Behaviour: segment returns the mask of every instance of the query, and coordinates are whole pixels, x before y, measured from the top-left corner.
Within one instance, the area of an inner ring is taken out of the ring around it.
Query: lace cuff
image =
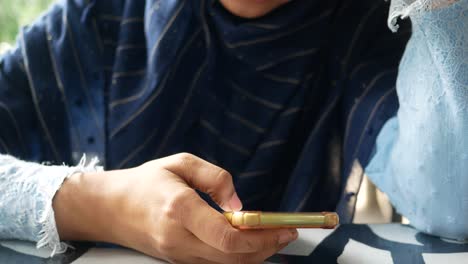
[[[37,248],[47,247],[52,250],[51,255],[62,253],[66,251],[68,245],[60,241],[55,221],[54,212],[52,206],[52,200],[55,194],[66,178],[76,173],[102,170],[102,168],[97,166],[98,158],[93,158],[86,166],[86,156],[83,157],[78,165],[74,167],[62,166],[50,166],[29,162],[21,161],[11,156],[5,155],[0,155],[0,220],[0,239],[19,239],[37,242]]]
[[[445,7],[450,5],[460,0],[391,0],[390,10],[388,20],[388,25],[390,29],[394,32],[396,32],[398,28],[397,19],[400,18],[404,19],[414,14],[426,11]]]

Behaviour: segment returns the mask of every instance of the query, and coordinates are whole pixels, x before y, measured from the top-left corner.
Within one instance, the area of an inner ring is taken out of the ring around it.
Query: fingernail
[[[242,204],[237,194],[238,193],[234,193],[234,194],[231,198],[229,204],[232,210],[235,211],[240,211],[242,208]]]
[[[278,243],[281,245],[281,244],[288,243],[296,239],[297,237],[297,231],[285,230],[281,230],[283,231],[280,231]]]

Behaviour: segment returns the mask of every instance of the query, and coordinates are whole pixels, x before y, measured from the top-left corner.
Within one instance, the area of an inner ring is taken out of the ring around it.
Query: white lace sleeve
[[[65,252],[67,245],[60,241],[55,221],[54,213],[52,207],[52,200],[55,194],[67,177],[75,173],[80,172],[96,171],[101,168],[95,166],[99,161],[95,158],[87,165],[85,165],[86,159],[84,155],[79,165],[74,167],[62,166],[49,166],[36,163],[22,161],[8,155],[4,155],[0,154],[0,239],[15,239],[32,241],[37,242],[37,248],[48,247],[52,250],[52,255]]]
[[[431,10],[445,7],[458,1],[459,0],[391,0],[390,10],[388,20],[388,25],[394,32],[398,29],[397,20],[399,18],[406,18],[414,14]]]

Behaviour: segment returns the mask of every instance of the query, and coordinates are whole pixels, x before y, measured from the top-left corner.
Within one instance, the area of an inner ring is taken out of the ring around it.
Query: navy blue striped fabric
[[[345,223],[352,218],[356,194],[362,177],[362,169],[369,161],[376,137],[386,120],[395,115],[398,105],[394,87],[398,63],[409,33],[402,30],[396,36],[386,28],[387,4],[379,0],[341,1],[295,0],[266,16],[255,20],[244,20],[229,14],[217,1],[161,0],[132,1],[128,0],[99,1],[69,0],[56,5],[31,26],[24,29],[19,37],[17,48],[3,57],[0,69],[0,150],[28,160],[74,163],[85,153],[99,156],[107,170],[136,166],[146,161],[180,152],[193,153],[230,171],[246,209],[302,211],[338,210]]]

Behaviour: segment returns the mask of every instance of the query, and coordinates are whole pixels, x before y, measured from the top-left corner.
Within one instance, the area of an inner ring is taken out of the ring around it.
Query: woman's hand
[[[214,201],[227,211],[240,210],[242,205],[235,191],[231,176],[228,172],[197,157],[184,153],[148,162],[136,168],[89,174],[76,174],[66,180],[54,199],[54,209],[61,240],[80,240],[103,241],[119,244],[174,263],[260,263],[297,238],[297,230],[238,230],[232,227],[224,216],[209,206],[205,201],[201,199],[194,189],[197,189],[210,195]]]

